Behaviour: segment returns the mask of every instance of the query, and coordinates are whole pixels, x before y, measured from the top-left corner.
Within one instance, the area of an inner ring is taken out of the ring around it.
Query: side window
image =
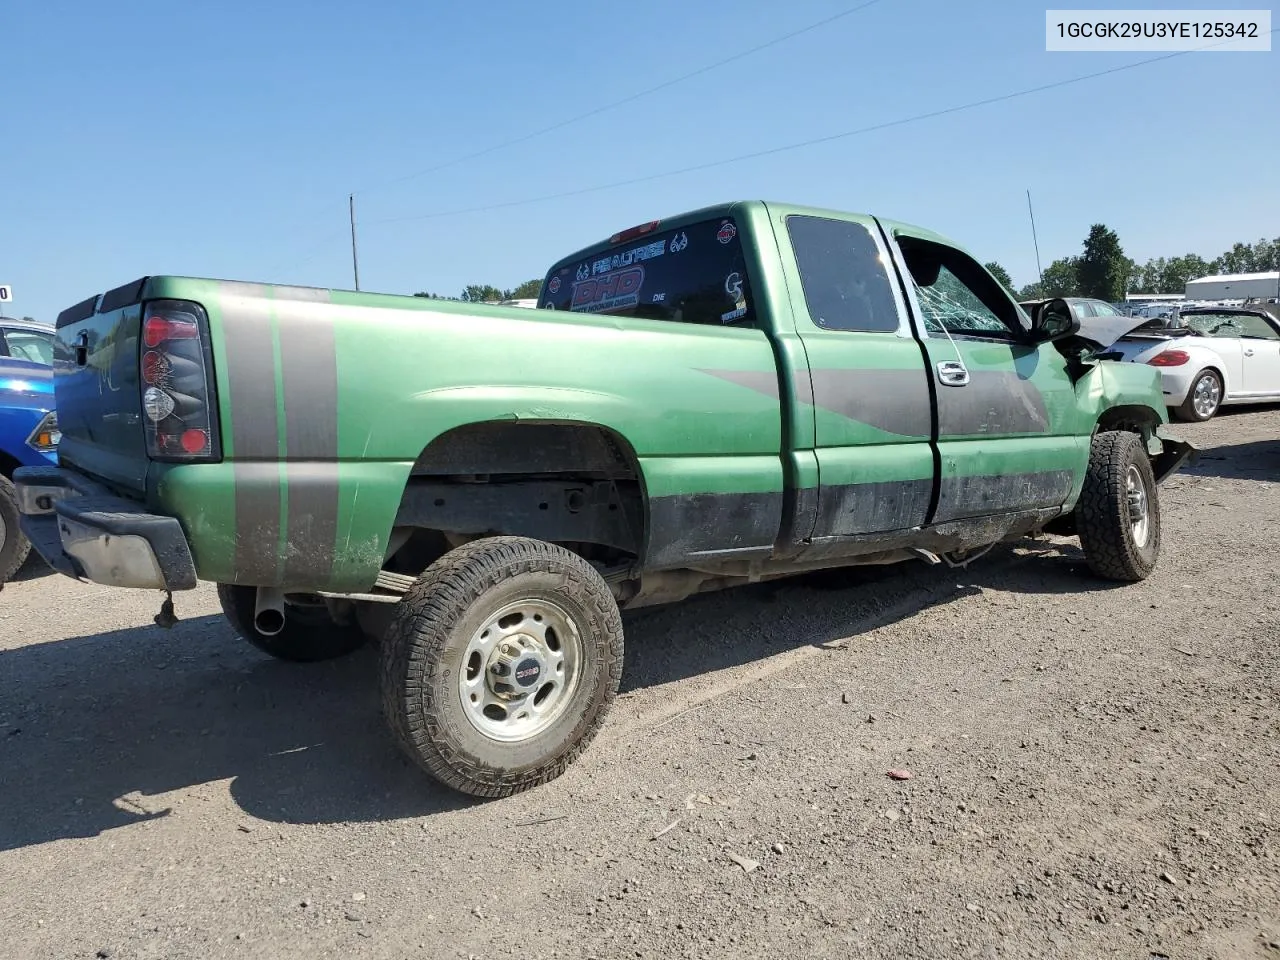
[[[17,330],[9,330],[1,336],[6,343],[8,355],[12,357],[48,365],[52,365],[53,339],[44,335]]]
[[[0,328],[0,357],[9,357],[9,353],[6,341],[6,334],[4,330]]]
[[[900,317],[892,286],[873,236],[862,224],[826,218],[796,215],[787,217],[787,229],[798,265],[805,302],[813,323],[822,329],[870,332],[893,332],[899,329]]]
[[[1280,340],[1280,334],[1267,323],[1262,317],[1254,315],[1245,315],[1235,318],[1242,328],[1240,335],[1245,338],[1251,339]]]
[[[1025,329],[1021,312],[995,280],[972,258],[953,247],[909,237],[899,237],[898,242],[915,286],[925,328],[932,333],[1009,340],[1017,338]]]
[[[1092,301],[1091,304],[1094,310],[1095,316],[1116,317],[1123,315],[1110,304],[1104,301]]]
[[[1084,319],[1099,315],[1095,308],[1096,304],[1090,301],[1077,301],[1071,304],[1072,310],[1078,318]]]

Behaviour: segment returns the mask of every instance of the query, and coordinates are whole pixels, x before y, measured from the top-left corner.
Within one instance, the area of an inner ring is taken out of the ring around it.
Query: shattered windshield
[[[1206,312],[1183,312],[1179,320],[1190,331],[1203,336],[1226,338],[1265,339],[1280,339],[1280,334],[1262,315],[1204,311]]]

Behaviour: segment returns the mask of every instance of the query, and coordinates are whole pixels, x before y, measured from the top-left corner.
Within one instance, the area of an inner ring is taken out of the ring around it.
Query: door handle
[[[1243,352],[1243,356],[1250,357],[1254,355],[1254,348],[1246,348]]]
[[[939,381],[944,385],[953,386],[963,386],[969,383],[970,377],[968,372],[963,363],[956,361],[942,361],[937,364],[937,373]]]

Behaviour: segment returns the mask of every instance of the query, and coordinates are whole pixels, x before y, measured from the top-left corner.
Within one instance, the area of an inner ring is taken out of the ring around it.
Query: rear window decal
[[[661,256],[666,252],[666,243],[662,239],[641,247],[604,257],[593,262],[591,271],[592,275],[606,274],[614,270]]]
[[[634,266],[574,283],[571,309],[576,312],[599,312],[638,305],[639,293],[644,281],[645,270],[642,266]]]
[[[743,248],[743,236],[732,218],[721,216],[650,233],[629,245],[595,250],[553,267],[546,275],[540,299],[542,305],[577,313],[718,326],[754,327],[756,321],[751,292],[751,275]]]

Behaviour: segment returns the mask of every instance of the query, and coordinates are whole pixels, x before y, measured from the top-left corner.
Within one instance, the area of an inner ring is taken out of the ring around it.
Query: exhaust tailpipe
[[[275,636],[281,632],[285,624],[284,597],[280,590],[273,588],[259,587],[257,591],[254,616],[254,627],[260,633],[266,636]]]

